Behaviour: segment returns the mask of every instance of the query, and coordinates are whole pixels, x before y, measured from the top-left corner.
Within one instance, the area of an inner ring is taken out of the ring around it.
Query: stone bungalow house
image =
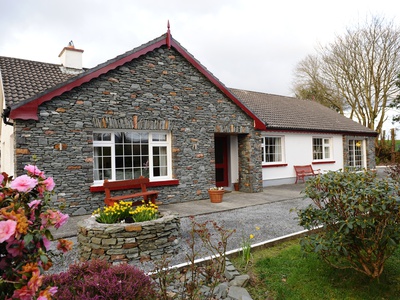
[[[35,155],[38,167],[54,178],[56,185],[55,204],[65,207],[66,212],[75,215],[90,213],[104,203],[103,179],[118,180],[135,178],[141,175],[149,177],[151,188],[160,191],[159,200],[165,203],[181,202],[208,198],[207,189],[216,185],[231,189],[234,182],[239,181],[241,192],[261,192],[264,186],[271,184],[294,183],[294,164],[313,164],[319,168],[335,170],[348,166],[375,168],[373,141],[376,133],[316,103],[285,97],[227,88],[174,39],[169,31],[164,35],[91,69],[82,69],[82,51],[71,46],[65,47],[60,54],[62,65],[57,65],[0,56],[0,98],[2,102],[1,151],[1,170],[16,175],[22,174],[24,165],[32,163]]]

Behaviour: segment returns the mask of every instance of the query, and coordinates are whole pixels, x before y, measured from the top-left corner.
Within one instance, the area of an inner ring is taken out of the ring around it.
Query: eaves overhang
[[[286,132],[307,133],[314,133],[335,134],[345,135],[362,136],[367,136],[374,137],[378,136],[378,132],[370,130],[369,132],[363,131],[339,130],[322,129],[302,128],[279,127],[268,127],[268,125],[265,131],[268,132]]]

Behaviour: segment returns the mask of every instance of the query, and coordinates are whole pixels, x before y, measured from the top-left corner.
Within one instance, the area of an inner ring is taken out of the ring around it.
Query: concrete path
[[[224,194],[222,203],[211,203],[209,199],[192,201],[162,205],[159,208],[160,211],[169,211],[178,213],[180,217],[197,216],[216,213],[221,213],[253,206],[270,204],[290,200],[296,200],[300,201],[303,197],[300,192],[305,188],[304,184],[292,184],[288,185],[284,185],[268,187],[264,188],[263,192],[257,193],[228,192]],[[53,232],[54,238],[67,238],[77,236],[77,223],[82,220],[91,216],[89,215],[82,215],[80,216],[70,216],[68,223],[59,229]],[[282,209],[287,210],[286,205],[283,205]]]

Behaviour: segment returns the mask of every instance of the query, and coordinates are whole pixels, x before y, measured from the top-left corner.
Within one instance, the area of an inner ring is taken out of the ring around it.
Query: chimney
[[[71,69],[75,69],[82,70],[82,54],[85,50],[75,49],[74,45],[72,41],[71,40],[66,48],[65,46],[59,55],[61,62],[64,68]]]

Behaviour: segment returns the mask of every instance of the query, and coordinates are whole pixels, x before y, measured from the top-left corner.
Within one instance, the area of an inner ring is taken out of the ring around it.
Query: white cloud
[[[297,63],[308,54],[312,54],[318,43],[326,44],[334,39],[335,34],[342,34],[345,28],[359,22],[364,22],[369,14],[381,15],[391,20],[400,9],[400,2],[389,0],[374,1],[370,0],[339,0],[332,2],[309,0],[300,1],[294,0],[269,1],[257,0],[204,0],[200,1],[178,0],[148,0],[144,1],[132,0],[107,1],[103,0],[72,0],[66,1],[42,0],[20,0],[16,1],[0,1],[1,18],[0,55],[58,63],[58,54],[72,39],[76,47],[85,50],[83,58],[85,67],[92,67],[153,39],[166,32],[168,19],[170,21],[172,35],[207,68],[227,86],[291,96],[291,84],[293,80],[293,71]]]

